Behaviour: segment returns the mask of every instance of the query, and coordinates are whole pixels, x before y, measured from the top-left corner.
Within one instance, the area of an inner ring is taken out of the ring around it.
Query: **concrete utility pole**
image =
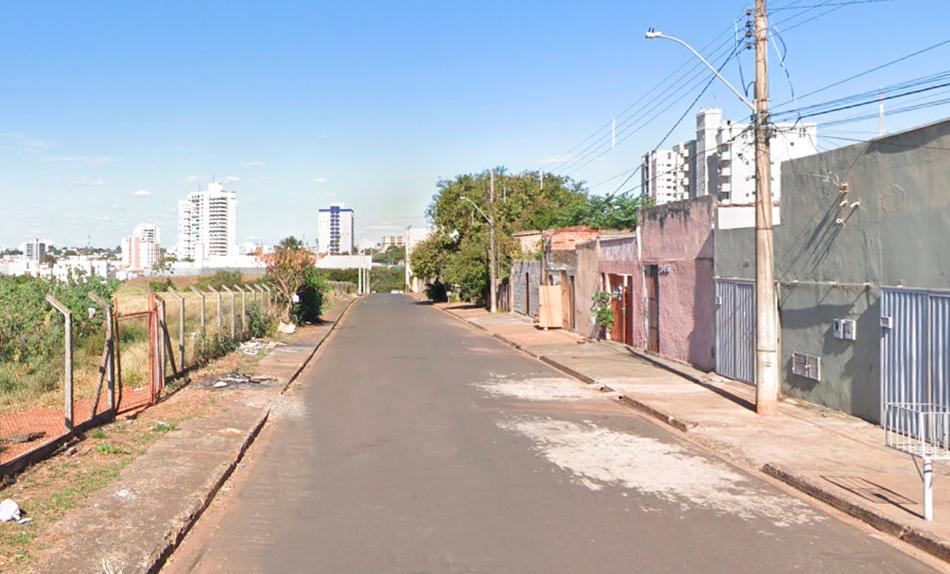
[[[755,136],[756,182],[755,216],[756,298],[756,408],[759,415],[777,415],[778,406],[779,384],[776,303],[774,277],[770,145],[768,73],[767,64],[768,20],[765,0],[756,0],[754,12],[755,29],[754,34],[755,62]]]
[[[489,202],[489,215],[488,219],[490,236],[489,241],[489,247],[490,303],[490,313],[497,313],[497,296],[496,261],[495,242],[494,203],[494,173],[493,169],[490,173]]]
[[[777,413],[779,389],[777,320],[774,275],[771,184],[769,105],[767,66],[768,21],[765,0],[755,0],[754,17],[754,39],[756,78],[755,83],[755,103],[751,102],[694,48],[684,41],[651,28],[646,31],[646,39],[664,39],[676,42],[689,50],[754,113],[756,172],[755,222],[756,292],[756,375],[756,410],[759,415],[773,415]]]

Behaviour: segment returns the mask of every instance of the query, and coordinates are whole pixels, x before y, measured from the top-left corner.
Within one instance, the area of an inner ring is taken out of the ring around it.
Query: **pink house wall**
[[[716,203],[713,197],[702,198],[666,204],[642,211],[638,218],[640,246],[640,277],[644,278],[643,269],[648,265],[659,265],[659,326],[660,354],[671,359],[689,363],[703,370],[712,370],[713,325],[714,315],[713,227]],[[645,348],[647,324],[644,284],[642,278],[638,286],[642,320],[636,322],[634,329],[635,343]]]

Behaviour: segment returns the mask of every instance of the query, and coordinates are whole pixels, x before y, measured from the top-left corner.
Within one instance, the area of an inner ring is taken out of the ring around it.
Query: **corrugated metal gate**
[[[716,372],[726,377],[750,383],[754,381],[755,359],[755,293],[754,282],[750,281],[727,279],[716,279],[716,338],[715,361]]]
[[[916,426],[916,420],[899,421],[886,414],[887,406],[900,405],[909,406],[928,405],[939,410],[950,410],[950,293],[924,290],[884,287],[881,296],[881,377],[882,419],[884,426],[905,425]]]

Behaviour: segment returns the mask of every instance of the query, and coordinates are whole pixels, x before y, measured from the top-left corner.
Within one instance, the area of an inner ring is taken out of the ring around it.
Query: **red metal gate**
[[[115,318],[116,390],[117,414],[154,404],[164,386],[164,358],[157,302],[154,294],[149,293],[146,310],[124,312],[120,309],[118,299],[114,299]],[[123,358],[123,346],[127,355]]]

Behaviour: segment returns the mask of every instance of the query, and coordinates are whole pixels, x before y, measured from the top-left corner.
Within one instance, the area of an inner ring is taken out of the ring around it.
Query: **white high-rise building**
[[[237,243],[236,226],[236,211],[237,201],[236,192],[225,190],[222,183],[210,182],[206,191],[201,191],[189,193],[187,199],[178,202],[178,243],[176,248],[178,259],[200,260],[205,258],[231,256],[237,255],[239,250]]]
[[[122,245],[122,263],[129,271],[138,272],[144,272],[150,270],[161,261],[160,234],[158,226],[150,223],[140,223],[134,228],[131,237],[123,238]]]
[[[643,193],[654,200],[658,204],[715,194],[722,204],[752,204],[755,199],[754,131],[750,125],[722,121],[722,112],[716,108],[699,111],[696,118],[697,138],[669,149],[655,151],[644,156],[641,171]],[[780,201],[781,162],[817,153],[817,126],[813,123],[779,124],[774,126],[771,141],[772,201]]]
[[[344,203],[331,203],[329,208],[319,209],[318,220],[318,253],[337,255],[354,253],[354,213],[352,209],[346,208]]]
[[[48,252],[51,245],[48,241],[42,241],[37,238],[32,241],[25,242],[19,245],[19,249],[27,260],[35,262],[38,262],[44,259]]]

